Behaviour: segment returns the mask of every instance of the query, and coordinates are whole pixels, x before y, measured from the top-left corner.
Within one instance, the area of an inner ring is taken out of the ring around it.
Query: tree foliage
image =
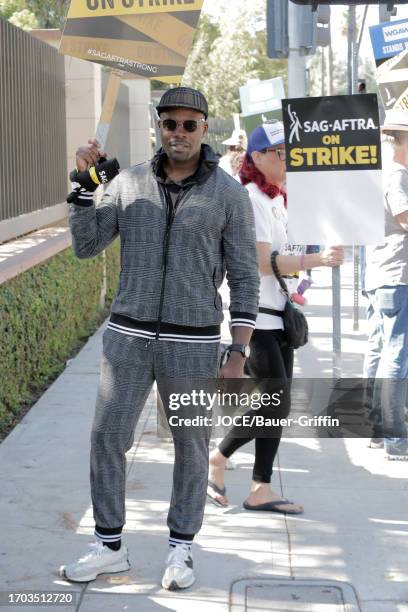
[[[12,24],[24,30],[29,30],[38,28],[39,24],[37,19],[34,13],[33,13],[27,9],[22,9],[21,11],[17,11],[13,13],[9,20]]]
[[[348,94],[348,63],[344,61],[344,57],[347,53],[348,21],[349,13],[348,8],[342,12],[341,20],[338,26],[342,36],[342,45],[340,50],[333,54],[332,67],[333,95],[341,95]],[[378,93],[378,88],[376,81],[375,66],[371,55],[368,57],[363,55],[360,50],[358,61],[358,78],[366,80],[366,89],[367,93]],[[310,85],[310,95],[314,96],[318,96],[322,95],[322,49],[318,48],[314,56],[310,58],[309,65]],[[363,19],[363,7],[358,7],[356,13],[356,30],[360,35]],[[327,95],[327,82],[328,76],[326,71],[325,77],[326,83],[326,88],[325,95]],[[326,70],[327,70],[328,55],[326,52]]]
[[[14,25],[26,30],[37,28],[62,28],[64,23],[69,4],[69,0],[47,0],[47,3],[42,0],[0,0],[0,18],[8,20]]]
[[[47,0],[45,3],[44,0],[28,0],[26,3],[29,10],[34,13],[39,23],[41,28],[63,28],[70,3],[70,0]]]
[[[246,84],[249,79],[266,79],[278,76],[286,77],[287,64],[286,60],[271,60],[266,57],[266,26],[265,22],[266,6],[264,0],[256,0],[249,5],[241,0],[237,0],[235,4],[224,11],[217,23],[208,15],[202,14],[193,47],[185,71],[183,83],[201,90],[206,96],[209,102],[211,116],[226,118],[240,111],[239,87]]]
[[[347,63],[340,59],[338,55],[333,54],[332,65],[332,91],[329,93],[328,80],[328,53],[321,48],[317,48],[315,54],[310,57],[308,65],[309,75],[309,94],[312,96],[333,95],[342,95],[347,94],[348,81],[347,80]],[[324,77],[325,87],[322,86],[323,81],[322,76],[322,56],[325,52],[325,73]]]

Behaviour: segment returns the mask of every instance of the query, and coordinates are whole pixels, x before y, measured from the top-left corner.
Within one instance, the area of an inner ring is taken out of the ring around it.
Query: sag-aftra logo
[[[325,119],[321,120],[305,121],[301,121],[298,113],[288,104],[288,113],[291,119],[289,141],[291,145],[296,137],[297,142],[301,141],[301,130],[305,133],[312,133],[343,132],[351,130],[356,131],[374,130],[378,129],[374,121],[371,117],[367,118],[349,118],[335,119],[331,122]]]

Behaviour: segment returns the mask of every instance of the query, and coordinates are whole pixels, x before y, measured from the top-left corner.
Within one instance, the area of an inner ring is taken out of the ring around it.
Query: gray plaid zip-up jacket
[[[201,171],[186,185],[169,231],[167,227],[167,208],[163,173],[159,171],[163,152],[152,161],[123,170],[109,185],[97,207],[90,199],[70,204],[70,224],[75,254],[80,258],[94,257],[104,249],[119,235],[121,240],[121,270],[119,287],[112,306],[112,312],[140,321],[157,321],[161,309],[161,320],[171,324],[200,327],[218,324],[223,320],[222,301],[218,291],[226,272],[231,295],[230,311],[233,324],[254,327],[258,308],[259,278],[253,213],[247,190],[217,166],[217,158],[210,147],[202,145]],[[166,232],[168,232],[168,248],[165,250]]]

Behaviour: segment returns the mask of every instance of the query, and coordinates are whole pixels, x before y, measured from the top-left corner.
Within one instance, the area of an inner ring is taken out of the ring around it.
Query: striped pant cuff
[[[184,544],[190,547],[191,547],[192,541],[193,540],[186,540],[175,538],[169,537],[169,545],[170,547],[174,547],[178,545],[182,545]]]
[[[117,542],[121,540],[121,533],[113,534],[110,535],[102,534],[95,529],[95,530],[94,534],[97,539],[105,543],[110,543]]]

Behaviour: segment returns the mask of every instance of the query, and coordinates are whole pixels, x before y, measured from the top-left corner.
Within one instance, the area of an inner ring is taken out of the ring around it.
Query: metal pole
[[[321,63],[322,76],[321,91],[321,95],[325,97],[326,92],[325,81],[325,74],[326,70],[325,59],[325,49],[323,46],[321,50],[322,54]]]
[[[300,49],[289,49],[288,66],[288,94],[290,98],[305,97],[306,93],[306,69],[305,56],[301,55]]]
[[[297,46],[298,38],[296,28],[297,21],[296,18],[296,11],[300,8],[290,1],[288,4],[288,23],[289,45],[288,68],[288,98],[306,97],[306,59]]]
[[[351,93],[354,94],[358,93],[358,46],[356,42],[353,42],[352,47],[352,64],[351,68],[352,76],[352,89]]]
[[[332,291],[333,317],[333,374],[334,378],[341,378],[341,283],[340,266],[332,269]],[[348,88],[349,95],[353,93],[353,83],[356,76],[356,70],[353,66],[355,49],[353,43],[355,44],[356,40],[356,15],[355,6],[349,6],[348,13]]]
[[[353,327],[353,331],[359,331],[359,290],[360,292],[359,284],[360,262],[360,247],[355,245],[353,247]],[[354,38],[351,45],[352,51],[351,79],[352,89],[351,94],[358,94],[358,62],[359,46],[357,42],[355,42],[356,32],[354,27]]]
[[[328,48],[328,95],[332,95],[334,94],[333,87],[333,51],[331,41]]]
[[[354,5],[350,5],[348,9],[348,35],[347,39],[348,43],[348,93],[351,94],[353,89],[352,81],[353,73],[352,65],[353,61],[353,43],[355,39],[356,9]]]
[[[360,292],[359,284],[360,262],[360,247],[355,245],[353,247],[353,269],[354,273],[353,294],[353,331],[359,331],[359,290]]]
[[[354,273],[353,292],[353,331],[359,331],[359,306],[360,288],[359,284],[360,278],[360,255],[361,247],[357,246],[353,246],[353,269]],[[352,77],[351,79],[352,89],[351,93],[354,94],[358,93],[358,62],[360,46],[364,30],[368,9],[368,5],[366,5],[359,35],[358,42],[355,42],[356,34],[356,30],[353,35],[353,39],[351,43],[352,61],[351,67]],[[354,30],[356,25],[354,22]]]
[[[333,377],[337,379],[341,378],[341,300],[341,286],[340,267],[336,267],[332,269],[332,297],[333,311],[332,315],[333,333]]]
[[[360,47],[364,30],[366,19],[368,11],[368,5],[366,5],[364,13],[360,31],[357,46],[358,44],[358,53],[360,48]]]
[[[379,22],[382,23],[386,22],[390,20],[390,12],[389,12],[386,4],[379,4]]]

